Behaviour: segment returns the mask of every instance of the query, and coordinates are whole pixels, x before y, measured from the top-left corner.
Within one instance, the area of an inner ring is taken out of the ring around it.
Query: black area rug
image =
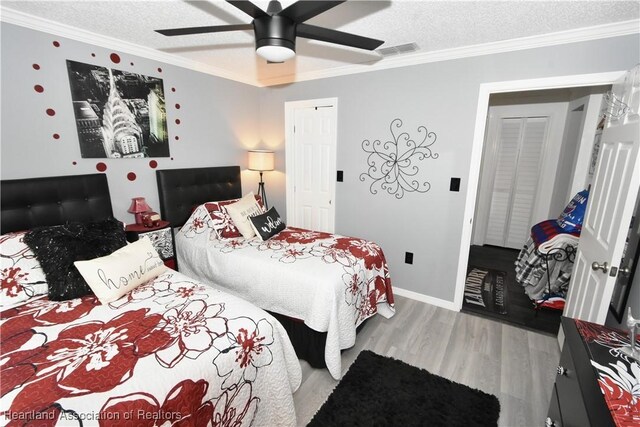
[[[353,364],[329,397],[308,425],[315,426],[497,426],[500,408],[498,399],[494,396],[451,381],[400,361],[365,350],[360,353]]]
[[[470,266],[466,277],[464,295],[463,305],[467,307],[482,311],[487,311],[503,315],[508,314],[508,300],[507,293],[506,272],[487,268]]]

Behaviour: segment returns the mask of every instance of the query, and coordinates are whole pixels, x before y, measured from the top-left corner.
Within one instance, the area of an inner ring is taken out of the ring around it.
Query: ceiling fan
[[[254,29],[256,43],[256,53],[269,62],[283,62],[295,56],[295,46],[296,36],[311,39],[368,50],[373,50],[385,42],[383,41],[307,24],[304,22],[346,1],[347,0],[331,1],[322,1],[300,0],[292,4],[283,10],[279,1],[273,0],[269,2],[266,12],[249,1],[243,0],[234,1],[225,0],[253,18],[252,23],[156,30],[157,32],[166,36],[173,36]]]

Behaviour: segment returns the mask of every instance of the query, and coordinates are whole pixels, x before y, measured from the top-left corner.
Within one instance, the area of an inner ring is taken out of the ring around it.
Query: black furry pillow
[[[47,279],[48,287],[48,296],[50,300],[60,301],[74,299],[93,293],[73,263],[82,260],[89,260],[99,257],[108,255],[127,244],[125,231],[121,222],[112,218],[104,221],[89,223],[72,223],[56,226],[35,228],[28,232],[24,238],[25,243],[32,249],[41,265]]]

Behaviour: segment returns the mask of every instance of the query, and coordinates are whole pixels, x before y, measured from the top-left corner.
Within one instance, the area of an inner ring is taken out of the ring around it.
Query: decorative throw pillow
[[[48,287],[48,295],[50,300],[59,301],[73,299],[93,293],[73,264],[75,261],[92,259],[98,257],[107,255],[127,244],[126,237],[123,224],[112,217],[111,219],[92,223],[71,223],[57,226],[36,228],[26,234],[24,240],[34,252],[46,276]]]
[[[249,239],[255,236],[255,233],[248,218],[252,216],[263,214],[263,209],[259,206],[252,192],[250,192],[237,202],[226,206],[225,207],[235,226],[245,239]]]
[[[284,222],[281,218],[276,209],[272,206],[266,213],[254,216],[249,218],[252,227],[257,236],[261,241],[265,241],[279,233],[280,231],[284,230],[286,226]]]
[[[41,266],[33,252],[24,241],[25,231],[20,232],[13,232],[0,236],[0,264],[1,276],[0,299],[0,306],[4,306],[13,305],[27,300],[34,296],[45,294],[47,293],[47,287],[46,278]]]
[[[91,260],[74,262],[75,266],[101,303],[105,304],[115,301],[140,285],[159,276],[167,269],[148,237],[143,238],[117,250],[109,255]]]
[[[224,239],[241,237],[241,233],[237,228],[234,223],[226,208],[227,206],[237,202],[242,199],[232,199],[223,201],[205,203],[205,206],[210,214],[212,221],[213,227],[219,239]],[[261,196],[255,195],[254,198],[264,213],[264,206]]]

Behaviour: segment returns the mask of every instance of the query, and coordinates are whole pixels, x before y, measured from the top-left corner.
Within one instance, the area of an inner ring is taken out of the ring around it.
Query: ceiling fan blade
[[[298,1],[292,4],[278,14],[280,16],[284,16],[292,20],[297,23],[301,23],[334,7],[346,1],[347,0],[331,1],[317,1],[306,0],[302,1]]]
[[[249,1],[245,0],[226,0],[226,1],[242,11],[250,16],[255,19],[262,17],[270,16],[257,6]]]
[[[307,24],[298,24],[296,28],[296,36],[317,40],[369,50],[374,50],[385,42],[383,41],[353,34],[311,25]]]
[[[253,30],[253,24],[234,24],[232,25],[226,25],[210,26],[196,27],[180,28],[172,29],[154,30],[157,32],[166,36],[174,36],[207,33],[221,32],[241,30]]]

